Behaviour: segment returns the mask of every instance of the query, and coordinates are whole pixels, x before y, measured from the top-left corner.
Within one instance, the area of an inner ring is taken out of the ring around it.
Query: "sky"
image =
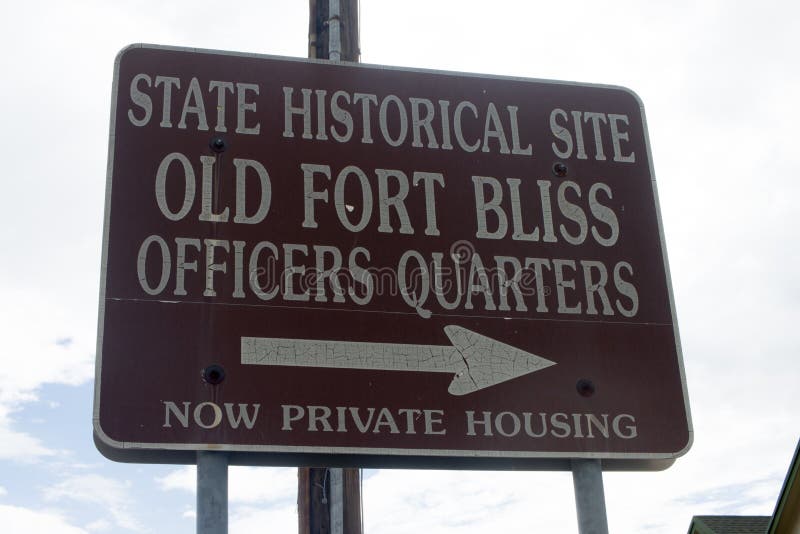
[[[797,134],[800,70],[797,66],[799,7],[790,1],[554,2],[408,1],[361,3],[361,46],[363,63],[619,85],[635,90],[645,106],[669,258],[695,435],[693,447],[664,472],[610,472],[603,475],[610,532],[684,533],[693,514],[771,515],[800,432],[795,387],[800,376],[800,274],[800,230],[794,209],[800,195]],[[0,230],[0,333],[0,520],[6,532],[64,534],[119,532],[182,534],[194,531],[194,468],[187,466],[111,463],[92,444],[92,400],[110,100],[114,57],[127,44],[140,42],[300,57],[306,57],[307,2],[113,1],[28,1],[6,6],[0,22],[0,111],[3,121],[0,138],[6,154],[2,172],[4,224]],[[577,532],[570,472],[493,472],[382,470],[364,471],[364,520],[367,533]],[[296,530],[296,471],[292,468],[232,468],[230,472],[230,531],[234,534]]]

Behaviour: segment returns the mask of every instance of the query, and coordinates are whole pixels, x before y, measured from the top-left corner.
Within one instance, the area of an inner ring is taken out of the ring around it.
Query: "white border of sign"
[[[183,47],[147,44],[132,44],[122,49],[116,56],[112,88],[103,239],[102,250],[95,376],[95,391],[93,417],[93,426],[98,446],[104,454],[124,461],[125,451],[148,451],[161,454],[143,455],[147,462],[169,461],[169,452],[206,450],[229,451],[247,453],[329,456],[358,455],[435,458],[486,459],[555,459],[584,458],[618,460],[609,465],[613,469],[662,469],[667,467],[691,448],[694,437],[670,272],[644,106],[638,95],[629,89],[618,86],[505,76],[373,65],[357,63],[346,63],[347,68],[409,72],[571,86],[615,89],[627,92],[636,100],[640,108],[665,271],[676,344],[676,351],[686,412],[689,439],[685,447],[678,452],[669,454],[647,453],[604,453],[588,452],[568,454],[562,452],[462,450],[452,449],[402,449],[388,448],[254,445],[156,443],[121,442],[109,437],[100,427],[99,416],[105,305],[106,271],[109,238],[110,208],[115,141],[114,137],[120,62],[122,57],[127,51],[138,48],[256,58],[297,63],[313,63],[338,64],[329,61]],[[259,465],[286,465],[286,461],[271,462],[269,456],[257,461],[240,463]],[[117,454],[102,450],[101,444],[116,450]],[[543,469],[552,469],[554,464],[543,461]],[[557,463],[556,469],[569,469],[569,463],[562,467]],[[392,465],[392,461],[388,460],[377,465]]]

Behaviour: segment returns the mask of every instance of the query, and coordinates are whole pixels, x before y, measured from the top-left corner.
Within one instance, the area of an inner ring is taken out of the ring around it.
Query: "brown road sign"
[[[110,457],[131,461],[180,461],[194,450],[222,448],[244,463],[306,463],[319,459],[340,464],[564,467],[568,457],[596,457],[621,467],[661,468],[690,447],[692,432],[644,116],[640,101],[628,90],[617,87],[296,60],[252,55],[135,45],[123,50],[117,59],[112,106],[94,418],[97,445]]]

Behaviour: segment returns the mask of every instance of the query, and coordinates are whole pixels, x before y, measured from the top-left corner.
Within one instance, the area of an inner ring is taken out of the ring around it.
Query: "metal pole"
[[[594,459],[572,459],[571,464],[579,530],[579,534],[608,534],[608,529],[602,475],[602,468],[600,460]]]
[[[339,0],[329,0],[329,45],[328,49],[329,59],[333,61],[341,61],[342,42],[340,30],[341,29],[340,24],[340,7]]]
[[[330,478],[330,501],[329,505],[331,534],[344,534],[344,470],[341,468],[329,468]]]
[[[215,451],[197,451],[197,517],[196,530],[197,534],[228,534],[228,457],[226,453]]]

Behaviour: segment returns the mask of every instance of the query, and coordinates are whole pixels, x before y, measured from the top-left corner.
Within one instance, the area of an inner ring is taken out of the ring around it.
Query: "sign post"
[[[228,530],[228,468],[227,453],[215,451],[197,451],[197,485],[196,530],[197,534],[227,534]]]
[[[571,461],[577,515],[579,530],[579,534],[608,534],[608,529],[602,475],[602,468],[600,460],[594,459],[576,459]]]

